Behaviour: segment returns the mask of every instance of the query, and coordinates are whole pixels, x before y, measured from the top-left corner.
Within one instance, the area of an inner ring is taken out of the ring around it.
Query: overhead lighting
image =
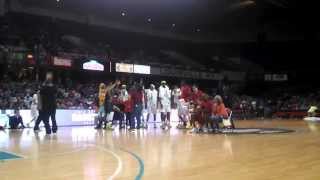
[[[196,32],[200,32],[201,31],[198,27],[196,30]]]
[[[173,27],[175,27],[177,25],[173,23],[172,26]]]
[[[153,20],[150,18],[148,18],[147,21],[150,22]]]
[[[127,13],[126,9],[121,9],[120,12],[121,16],[126,16],[127,14]]]

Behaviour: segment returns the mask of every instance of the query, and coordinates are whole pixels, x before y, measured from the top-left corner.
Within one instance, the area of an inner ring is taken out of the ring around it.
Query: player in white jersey
[[[161,110],[161,115],[162,127],[164,130],[166,126],[169,128],[171,128],[170,121],[171,103],[171,92],[168,86],[167,85],[166,81],[163,81],[162,80],[161,85],[159,88],[159,98]]]
[[[33,123],[31,122],[36,121],[39,116],[38,103],[38,98],[39,100],[38,94],[34,94],[32,98],[31,106],[30,108],[31,118],[32,118],[30,122],[27,125],[27,127],[30,127],[30,123]]]
[[[151,84],[150,85],[150,89],[147,89],[146,92],[146,97],[147,113],[147,122],[149,119],[151,114],[152,116],[153,114],[154,124],[154,128],[156,128],[156,120],[157,108],[158,96],[158,92],[155,88],[155,85]]]
[[[173,101],[174,106],[177,108],[178,112],[179,123],[177,127],[178,128],[185,128],[188,120],[189,115],[188,102],[185,102],[185,101],[181,96],[182,93],[179,87],[177,86],[176,85],[172,91]]]

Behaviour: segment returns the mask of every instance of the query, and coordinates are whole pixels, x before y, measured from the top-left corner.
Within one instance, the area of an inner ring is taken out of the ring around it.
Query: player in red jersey
[[[198,102],[203,95],[204,93],[200,90],[198,88],[195,84],[194,86],[193,84],[192,89],[190,96],[191,101],[197,104],[199,104]]]
[[[181,81],[181,84],[180,89],[181,93],[180,98],[187,102],[188,101],[190,101],[190,96],[192,92],[192,90],[191,86],[187,84],[183,81]]]

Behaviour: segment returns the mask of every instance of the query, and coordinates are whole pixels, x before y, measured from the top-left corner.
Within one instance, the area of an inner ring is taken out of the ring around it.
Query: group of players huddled
[[[142,83],[135,83],[128,88],[126,85],[117,80],[108,84],[101,83],[99,86],[98,108],[97,110],[98,114],[95,128],[98,129],[102,128],[112,130],[115,124],[115,119],[119,121],[119,128],[122,129],[127,128],[132,131],[133,130],[143,128],[148,128],[148,122],[150,117],[153,116],[154,124],[154,128],[157,128],[156,121],[157,112],[160,112],[162,129],[171,129],[170,118],[171,109],[177,109],[178,113],[179,121],[177,128],[186,129],[192,129],[192,132],[213,132],[218,131],[220,122],[229,118],[230,110],[225,107],[222,98],[218,95],[212,97],[198,89],[196,85],[191,86],[182,81],[180,87],[175,86],[171,90],[165,81],[161,81],[161,84],[157,89],[154,84],[150,84],[149,88],[145,89]],[[142,113],[147,110],[147,118],[144,120]],[[233,128],[234,126],[231,120],[227,128]]]

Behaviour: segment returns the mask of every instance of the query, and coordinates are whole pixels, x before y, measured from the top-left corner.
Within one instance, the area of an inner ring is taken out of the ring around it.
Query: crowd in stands
[[[57,97],[57,105],[58,109],[93,109],[95,105],[95,99],[97,96],[97,90],[98,84],[79,84],[69,88],[63,85],[59,84],[57,90],[58,90]],[[30,109],[32,99],[32,95],[36,93],[39,88],[40,84],[38,83],[29,83],[31,82],[17,83],[12,82],[10,83],[0,83],[0,109]]]
[[[285,93],[283,94],[279,94],[275,96],[259,97],[248,96],[244,95],[242,96],[234,95],[229,98],[229,102],[231,102],[231,106],[233,110],[239,112],[241,119],[245,119],[253,117],[273,117],[275,112],[293,112],[302,111],[306,112],[312,106],[319,106],[320,104],[318,103],[320,98],[320,92],[307,95],[295,94],[289,94]]]

